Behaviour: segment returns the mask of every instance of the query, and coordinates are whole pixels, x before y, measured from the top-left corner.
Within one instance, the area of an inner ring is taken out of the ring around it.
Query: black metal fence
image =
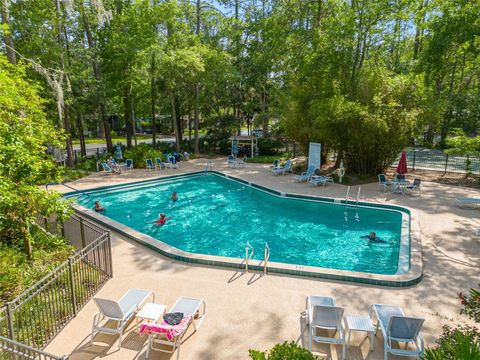
[[[77,250],[75,254],[11,302],[7,303],[5,307],[0,309],[0,336],[10,339],[27,346],[40,349],[46,346],[109,279],[113,276],[110,232],[77,215],[73,215],[64,225],[58,225],[45,219],[41,220],[49,232],[61,232]],[[11,355],[3,351],[0,355],[0,360],[10,359]]]
[[[440,171],[444,173],[450,172],[455,173],[463,173],[480,174],[480,157],[471,156],[467,155],[463,156],[447,154],[439,150],[427,149],[406,150],[407,160],[407,165],[410,170],[416,170],[414,169]],[[392,165],[397,167],[398,161]]]

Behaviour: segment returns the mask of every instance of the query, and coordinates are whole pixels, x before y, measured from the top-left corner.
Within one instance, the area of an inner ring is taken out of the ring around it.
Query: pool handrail
[[[267,241],[266,243],[265,241],[264,256],[264,274],[268,273],[267,272],[267,265],[269,260],[270,254],[270,248]]]
[[[69,185],[62,182],[50,182],[46,184],[45,185],[45,190],[48,190],[48,186],[51,185],[61,185],[66,187],[76,192],[81,194],[78,198],[82,196],[86,196],[91,198],[90,194],[89,194],[84,191],[77,189],[72,186]]]
[[[251,260],[254,254],[254,248],[247,240],[245,251],[246,251],[245,263],[245,267],[247,274],[248,272],[248,266],[249,260]],[[251,250],[251,252],[249,255],[249,250]]]

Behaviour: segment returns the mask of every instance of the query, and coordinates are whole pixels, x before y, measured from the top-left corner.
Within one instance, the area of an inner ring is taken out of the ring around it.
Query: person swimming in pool
[[[155,234],[159,229],[165,225],[167,221],[171,219],[173,217],[168,217],[168,219],[164,213],[161,213],[159,219],[158,219],[148,224],[153,224],[152,228],[152,230],[155,226],[157,230],[156,229]]]
[[[177,192],[174,191],[171,196],[170,199],[174,204],[178,199]]]
[[[99,201],[95,201],[94,211],[95,210],[97,212],[103,212],[107,210],[102,206],[101,206]]]
[[[386,241],[382,239],[377,237],[375,232],[371,231],[369,235],[365,235],[360,237],[363,238],[367,239],[371,242],[380,242],[385,243]]]

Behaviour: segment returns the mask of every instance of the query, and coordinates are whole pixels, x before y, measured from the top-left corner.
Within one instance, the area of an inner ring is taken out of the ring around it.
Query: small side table
[[[164,314],[166,310],[166,305],[160,304],[150,303],[146,303],[142,308],[136,315],[136,328],[137,334],[139,331],[139,325],[140,321],[145,321],[153,324],[157,322]]]
[[[346,318],[347,332],[348,330],[347,337],[347,347],[350,347],[350,339],[352,331],[364,331],[369,335],[370,339],[370,351],[373,351],[374,347],[374,339],[375,329],[371,320],[369,316],[361,315],[347,315]]]

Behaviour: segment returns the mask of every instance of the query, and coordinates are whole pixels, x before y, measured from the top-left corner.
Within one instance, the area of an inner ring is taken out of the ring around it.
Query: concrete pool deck
[[[323,295],[336,297],[337,305],[345,307],[346,314],[367,314],[370,303],[387,303],[401,306],[407,315],[425,317],[424,334],[427,345],[431,345],[441,332],[441,325],[467,321],[457,313],[460,308],[457,293],[476,286],[480,280],[478,265],[480,258],[480,241],[474,230],[480,227],[480,213],[476,210],[458,208],[454,203],[454,197],[480,195],[480,191],[428,182],[422,184],[422,195],[403,196],[385,192],[376,184],[362,185],[361,200],[406,206],[416,210],[420,219],[424,267],[423,280],[417,285],[406,288],[392,288],[271,274],[263,277],[258,273],[245,273],[235,270],[183,263],[170,259],[112,232],[114,277],[99,291],[98,296],[116,299],[131,287],[153,289],[159,302],[171,306],[180,295],[204,298],[207,304],[207,316],[201,328],[194,335],[190,327],[181,349],[180,359],[248,359],[248,349],[265,350],[284,340],[301,342],[301,314],[304,310],[306,295]],[[146,339],[132,331],[134,324],[130,323],[119,352],[116,346],[117,336],[98,335],[93,345],[88,343],[93,315],[97,310],[91,300],[45,350],[60,355],[67,354],[72,359],[92,359],[100,357],[111,359],[146,359]],[[213,162],[213,169],[284,192],[331,197],[345,198],[346,186],[335,184],[320,188],[294,182],[291,175],[273,177],[268,170],[268,165],[249,164],[239,169],[228,168],[224,159]],[[199,159],[182,163],[178,169],[153,172],[138,170],[125,174],[109,176],[95,174],[71,183],[75,188],[84,189],[188,172],[202,170],[207,160]],[[352,346],[347,353],[347,359],[383,359],[383,338],[378,334],[375,352],[368,354],[368,342],[362,333],[355,333],[352,339]],[[320,353],[336,359],[338,347],[316,346]],[[176,355],[152,352],[149,359],[175,359]],[[352,187],[352,193],[356,193],[356,187]],[[59,191],[68,191],[58,186]]]

